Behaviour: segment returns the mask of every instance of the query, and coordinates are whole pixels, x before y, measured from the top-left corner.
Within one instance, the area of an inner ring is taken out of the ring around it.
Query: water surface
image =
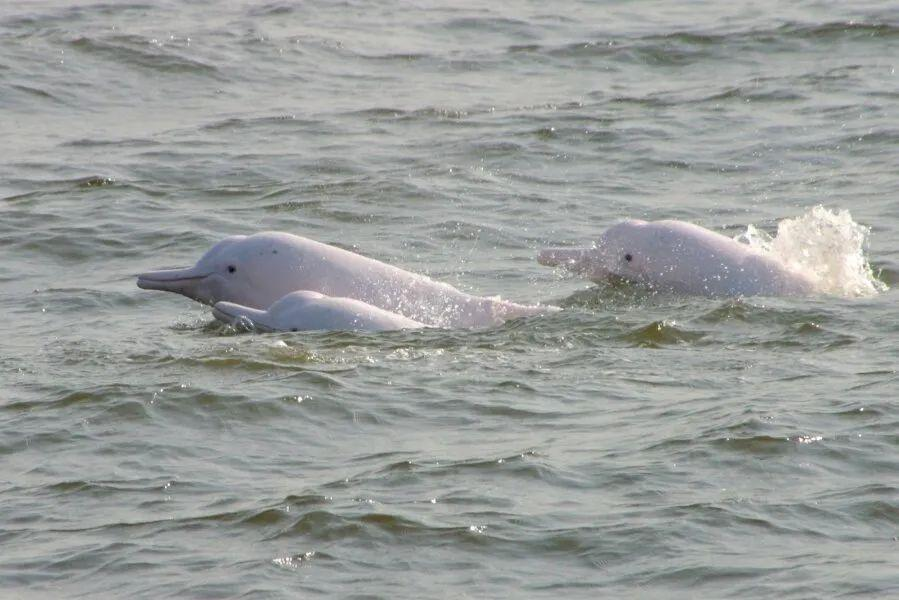
[[[899,278],[899,120],[899,12],[883,2],[609,3],[199,2],[92,3],[40,0],[0,6],[0,356],[0,594],[11,597],[288,598],[311,596],[409,598],[701,597],[730,598],[886,597],[899,594],[899,432],[896,414],[899,314],[895,290],[859,298],[713,300],[651,294],[622,285],[596,286],[535,264],[539,247],[585,243],[622,217],[686,219],[735,236],[752,224],[765,232],[817,205],[846,210],[871,231],[868,255],[879,279],[895,288]],[[563,305],[564,311],[483,331],[239,335],[213,322],[209,309],[174,295],[141,291],[133,278],[140,271],[188,264],[225,235],[270,229],[294,232],[427,274],[471,292]]]

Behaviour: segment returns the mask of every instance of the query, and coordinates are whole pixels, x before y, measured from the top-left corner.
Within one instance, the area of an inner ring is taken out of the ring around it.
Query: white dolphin
[[[728,237],[694,224],[673,220],[650,222],[639,220],[627,220],[611,227],[589,248],[554,248],[541,251],[537,260],[545,266],[560,266],[596,282],[615,276],[656,289],[685,294],[724,297],[763,295],[768,296],[788,296],[807,295],[815,292],[815,285],[807,275],[791,270],[772,257]]]
[[[404,329],[416,329],[426,327],[422,323],[354,299],[332,297],[310,291],[295,291],[274,302],[267,310],[260,310],[229,302],[217,302],[213,308],[213,315],[220,321],[233,325],[248,321],[259,331],[306,331],[317,330],[348,331],[386,331]]]
[[[252,235],[228,237],[211,248],[193,267],[142,273],[136,284],[143,289],[170,291],[212,305],[222,300],[257,309],[266,309],[288,293],[299,290],[314,291],[328,296],[355,299],[430,326],[445,327],[480,327],[496,325],[510,318],[540,314],[559,309],[555,307],[522,305],[496,298],[474,296],[460,291],[450,285],[339,248],[287,233],[263,232]]]

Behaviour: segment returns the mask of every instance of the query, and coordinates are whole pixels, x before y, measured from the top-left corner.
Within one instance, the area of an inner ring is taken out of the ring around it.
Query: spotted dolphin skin
[[[756,296],[799,296],[814,293],[815,285],[809,277],[788,268],[776,259],[728,237],[694,224],[673,220],[655,221],[627,220],[610,227],[590,248],[554,248],[541,251],[537,261],[544,265],[559,266],[596,282],[615,276],[656,289],[691,295],[719,297]]]
[[[210,305],[223,301],[238,304],[248,308],[264,310],[289,293],[300,290],[315,292],[331,297],[352,299],[430,326],[456,328],[493,326],[511,318],[541,314],[559,309],[554,307],[518,304],[497,298],[475,296],[460,291],[449,285],[355,253],[309,239],[282,232],[265,232],[247,236],[232,236],[216,244],[192,267],[143,273],[138,278],[137,285],[144,289],[174,292]]]

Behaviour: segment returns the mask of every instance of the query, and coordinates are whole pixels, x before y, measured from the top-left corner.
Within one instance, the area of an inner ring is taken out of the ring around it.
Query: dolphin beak
[[[560,266],[574,270],[578,263],[584,259],[586,253],[586,249],[580,248],[548,248],[540,251],[537,260],[540,265],[555,267]]]
[[[231,325],[242,325],[249,328],[254,328],[261,331],[271,331],[263,322],[266,315],[266,311],[258,310],[234,303],[221,301],[216,303],[213,307],[213,316],[221,322]]]
[[[593,281],[598,282],[607,277],[610,273],[604,265],[603,257],[600,246],[596,246],[588,248],[553,248],[542,250],[537,259],[540,264],[553,267],[560,267],[570,272],[584,276]]]
[[[138,287],[144,289],[168,291],[178,291],[177,288],[188,281],[200,279],[207,276],[208,273],[198,271],[196,267],[172,269],[146,272],[139,274],[137,283]]]
[[[166,291],[181,294],[193,299],[197,299],[196,289],[200,281],[211,273],[199,271],[196,266],[186,268],[152,271],[138,275],[137,286],[143,289]]]

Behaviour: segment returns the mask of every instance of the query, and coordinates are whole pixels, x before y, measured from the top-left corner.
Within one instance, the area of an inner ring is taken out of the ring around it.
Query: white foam
[[[848,210],[829,210],[818,204],[799,217],[779,221],[776,235],[772,237],[750,224],[745,232],[734,239],[764,252],[795,270],[812,278],[820,292],[846,297],[870,296],[887,290],[889,286],[875,278],[865,253],[870,228],[854,222]]]

